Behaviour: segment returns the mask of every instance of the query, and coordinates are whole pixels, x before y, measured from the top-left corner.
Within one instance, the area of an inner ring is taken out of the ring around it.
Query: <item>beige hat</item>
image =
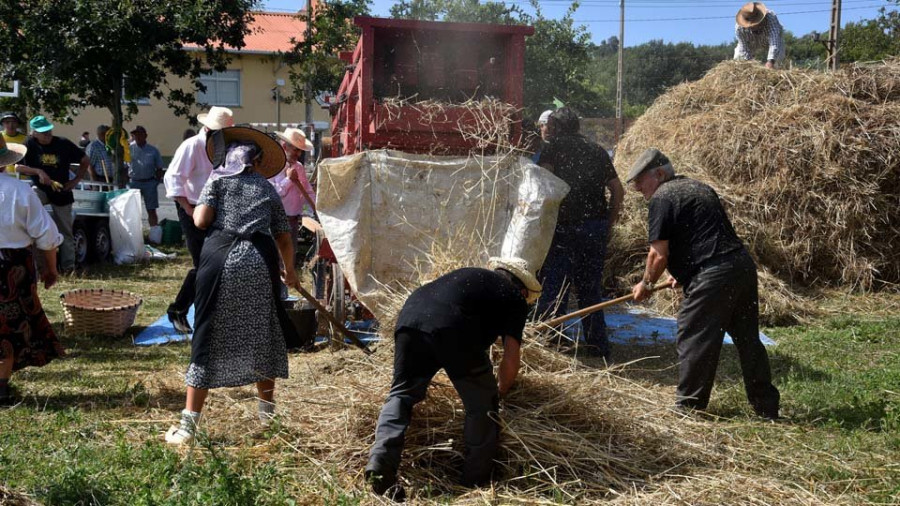
[[[0,169],[8,165],[14,164],[20,161],[25,156],[27,149],[25,145],[13,143],[7,144],[3,135],[0,135]]]
[[[527,261],[521,258],[512,257],[508,258],[496,257],[491,257],[488,262],[489,269],[502,269],[509,272],[518,278],[529,291],[526,301],[529,305],[535,303],[538,299],[542,290],[542,286],[534,274],[529,267]]]
[[[313,149],[313,145],[306,137],[302,130],[295,128],[286,128],[284,132],[276,132],[276,134],[279,138],[295,147],[304,151],[309,151]]]
[[[208,113],[201,113],[197,115],[197,118],[200,123],[212,130],[221,130],[221,129],[234,126],[233,113],[231,109],[223,107],[215,106],[210,109]]]
[[[764,19],[767,13],[767,9],[763,3],[759,2],[749,2],[741,7],[736,16],[736,21],[738,25],[744,28],[751,28],[760,24]]]

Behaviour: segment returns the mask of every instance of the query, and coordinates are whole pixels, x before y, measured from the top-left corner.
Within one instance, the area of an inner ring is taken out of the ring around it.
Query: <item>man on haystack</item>
[[[520,258],[490,258],[489,269],[465,268],[451,272],[415,290],[406,301],[396,323],[393,383],[377,422],[375,441],[364,473],[374,492],[399,501],[405,499],[405,491],[396,482],[406,432],[414,406],[425,398],[427,388],[435,374],[443,368],[460,396],[466,411],[464,430],[465,458],[460,482],[465,486],[476,486],[490,481],[499,437],[499,426],[496,420],[500,397],[509,391],[517,375],[520,363],[520,346],[529,306],[537,300],[541,287],[528,263]],[[504,352],[499,369],[499,381],[494,377],[492,364],[487,351],[499,336],[502,340]]]
[[[767,353],[759,338],[758,317],[758,291],[756,265],[737,235],[715,191],[709,185],[681,176],[676,176],[669,159],[654,147],[645,151],[632,166],[627,181],[649,201],[648,225],[650,248],[642,281],[633,287],[634,300],[641,301],[650,297],[653,285],[667,268],[670,273],[668,284],[683,286],[684,297],[677,319],[677,351],[679,362],[679,378],[676,394],[676,405],[682,409],[705,409],[708,405],[725,331],[729,332],[737,348],[748,399],[757,415],[769,419],[778,419],[780,394],[772,382]]]
[[[737,44],[734,55],[734,60],[752,60],[754,51],[767,50],[766,68],[780,67],[785,57],[785,47],[783,37],[783,29],[774,12],[767,9],[762,2],[749,2],[741,7],[736,16],[735,34],[737,39]]]

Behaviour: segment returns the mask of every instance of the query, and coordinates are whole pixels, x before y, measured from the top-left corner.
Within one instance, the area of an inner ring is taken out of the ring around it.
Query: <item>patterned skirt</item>
[[[22,249],[0,249],[0,341],[8,341],[12,346],[14,356],[13,368],[14,372],[27,366],[43,366],[55,358],[65,355],[62,347],[43,309],[38,297],[37,278],[32,251],[27,248]],[[0,357],[6,358],[0,348]]]

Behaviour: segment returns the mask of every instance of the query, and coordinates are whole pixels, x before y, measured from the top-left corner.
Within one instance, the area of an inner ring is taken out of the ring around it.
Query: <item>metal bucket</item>
[[[318,327],[316,317],[316,310],[307,300],[284,300],[285,306],[288,316],[297,332],[299,338],[298,342],[286,342],[287,350],[302,349],[307,349],[313,346],[315,341],[316,331]]]

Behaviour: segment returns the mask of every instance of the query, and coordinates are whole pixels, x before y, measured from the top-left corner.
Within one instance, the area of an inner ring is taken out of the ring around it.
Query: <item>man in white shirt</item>
[[[198,120],[203,126],[198,134],[185,140],[175,152],[164,178],[166,196],[175,200],[179,220],[193,261],[193,268],[188,271],[178,295],[166,312],[176,331],[183,333],[191,333],[192,329],[186,317],[190,307],[194,303],[196,274],[205,233],[194,226],[193,213],[201,192],[212,171],[213,167],[206,153],[206,142],[208,133],[235,125],[231,109],[215,106],[207,113],[202,113],[197,116]]]

